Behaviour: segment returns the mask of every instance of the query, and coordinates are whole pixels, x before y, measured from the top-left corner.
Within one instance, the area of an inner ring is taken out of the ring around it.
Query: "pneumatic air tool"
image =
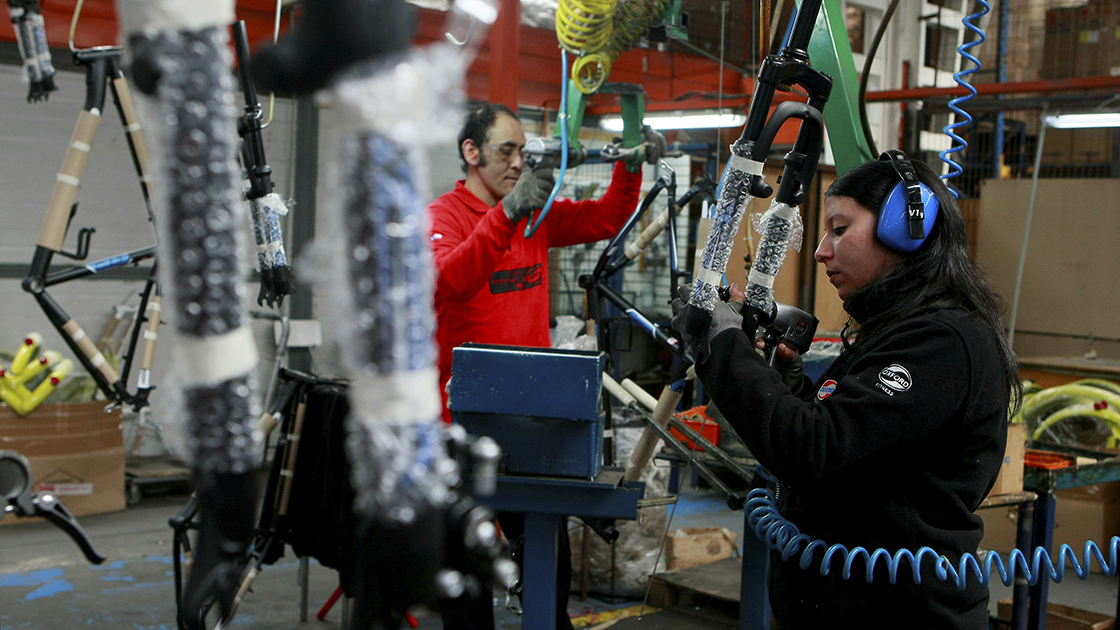
[[[760,322],[763,332],[767,362],[773,366],[777,356],[777,348],[780,343],[785,343],[800,354],[807,352],[813,340],[819,321],[817,317],[798,308],[779,302],[774,302],[775,307],[770,323]]]
[[[556,137],[543,138],[537,137],[528,140],[522,150],[525,160],[525,168],[530,170],[559,168],[561,164],[562,150],[562,142],[560,138]],[[573,167],[583,162],[587,158],[586,150],[580,145],[573,145],[568,143],[568,167]]]

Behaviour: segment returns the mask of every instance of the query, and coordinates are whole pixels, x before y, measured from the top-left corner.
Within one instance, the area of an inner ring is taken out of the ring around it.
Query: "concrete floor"
[[[178,511],[187,497],[179,493],[145,497],[138,505],[121,512],[79,518],[98,551],[110,558],[105,564],[91,567],[63,532],[44,522],[19,522],[11,515],[0,523],[0,630],[56,630],[67,628],[157,630],[176,629],[170,552],[171,540],[168,518]],[[314,615],[337,587],[336,572],[313,563],[309,567],[308,622],[300,622],[300,587],[297,582],[298,562],[289,552],[282,560],[264,569],[250,594],[245,599],[230,627],[250,629],[340,628],[341,605],[334,606],[322,623]],[[672,529],[718,526],[743,534],[743,512],[731,512],[720,497],[703,490],[689,489],[682,492],[682,500],[672,512]],[[1111,616],[1116,612],[1118,579],[1095,574],[1085,581],[1070,577],[1060,584],[1051,584],[1049,601]],[[610,603],[591,598],[581,602],[574,596],[569,606],[570,615],[609,614],[625,608],[641,607],[642,601],[615,601]],[[520,627],[520,618],[500,605],[496,611],[497,630],[513,630]],[[421,630],[441,629],[439,618],[421,609],[416,611]],[[992,588],[991,611],[995,613],[998,600],[1010,597],[1010,589],[997,582]]]

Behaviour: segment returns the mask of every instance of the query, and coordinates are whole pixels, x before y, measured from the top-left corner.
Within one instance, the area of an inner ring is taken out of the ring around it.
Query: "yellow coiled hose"
[[[669,5],[669,0],[560,0],[556,16],[556,28],[558,39],[565,50],[580,55],[572,67],[572,78],[579,90],[587,95],[598,90],[607,79],[614,59],[647,32]]]

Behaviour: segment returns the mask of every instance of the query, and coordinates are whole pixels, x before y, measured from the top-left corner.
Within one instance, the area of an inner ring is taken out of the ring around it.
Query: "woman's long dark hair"
[[[854,347],[867,343],[889,326],[923,313],[944,308],[961,308],[977,316],[990,331],[1000,351],[1005,379],[1016,410],[1021,397],[1022,385],[1015,356],[1004,331],[1001,315],[1002,303],[983,273],[969,256],[965,220],[953,196],[937,174],[924,162],[912,162],[919,180],[935,193],[940,203],[938,217],[925,243],[915,252],[903,255],[903,260],[878,278],[853,292],[844,303],[845,310],[858,325]],[[835,181],[825,193],[826,197],[848,197],[877,214],[890,191],[900,180],[892,164],[882,159],[862,164]],[[850,320],[843,333],[845,341],[854,324]]]

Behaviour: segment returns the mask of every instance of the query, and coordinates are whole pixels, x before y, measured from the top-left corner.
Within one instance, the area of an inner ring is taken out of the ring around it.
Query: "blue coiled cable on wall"
[[[949,166],[949,172],[941,178],[946,180],[958,176],[964,169],[950,158],[951,154],[963,151],[968,145],[966,140],[953,131],[973,123],[973,117],[961,108],[962,104],[974,98],[977,94],[976,88],[963,80],[966,76],[976,73],[981,67],[981,61],[967,51],[983,43],[986,39],[984,32],[973,24],[973,20],[981,18],[990,11],[990,5],[983,0],[977,0],[982,7],[979,12],[966,16],[962,21],[965,27],[977,35],[978,39],[961,45],[956,49],[962,58],[973,63],[975,67],[961,70],[953,75],[955,82],[969,91],[969,94],[957,97],[949,101],[949,109],[964,119],[945,126],[943,132],[953,140],[953,146],[939,153],[939,158]],[[950,185],[949,190],[956,199],[960,194]]]
[[[850,579],[856,560],[862,560],[866,582],[871,582],[875,568],[881,564],[887,568],[890,582],[895,584],[904,560],[908,562],[914,584],[921,584],[921,565],[927,557],[932,562],[936,576],[943,581],[950,581],[963,591],[971,573],[982,586],[988,586],[994,568],[1005,586],[1012,586],[1016,571],[1032,586],[1047,573],[1053,582],[1060,583],[1063,579],[1068,562],[1079,579],[1087,579],[1091,560],[1095,560],[1107,576],[1117,575],[1120,537],[1111,537],[1107,558],[1094,541],[1086,541],[1080,563],[1073,549],[1067,544],[1062,544],[1057,555],[1057,567],[1045,549],[1036,547],[1029,560],[1019,549],[1011,550],[1006,564],[996,552],[988,552],[982,562],[971,553],[964,554],[956,566],[943,556],[929,547],[923,547],[914,552],[903,548],[892,553],[881,548],[870,551],[860,546],[850,550],[839,544],[830,544],[801,533],[796,525],[781,515],[770,492],[764,489],[755,489],[748,494],[745,506],[748,527],[771,549],[780,552],[783,561],[788,561],[800,553],[799,564],[803,571],[813,567],[815,550],[825,550],[819,564],[821,575],[828,575],[834,562],[842,562],[841,578]]]

